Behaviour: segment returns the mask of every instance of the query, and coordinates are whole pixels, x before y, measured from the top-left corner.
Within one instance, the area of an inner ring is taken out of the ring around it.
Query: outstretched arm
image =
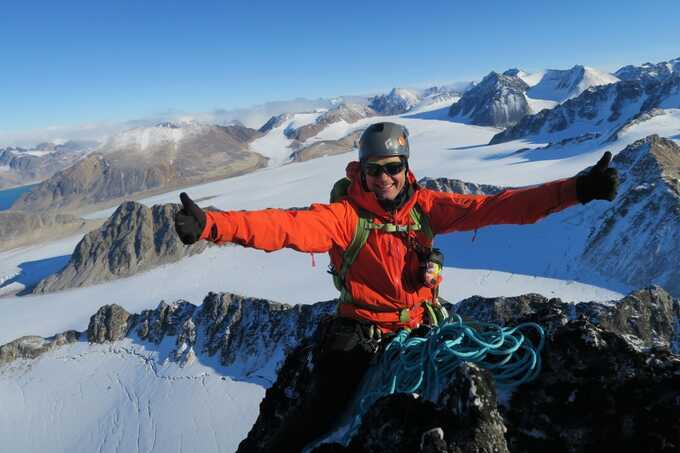
[[[444,233],[452,231],[474,230],[488,225],[499,224],[526,224],[533,223],[550,214],[567,208],[579,202],[584,204],[594,199],[602,199],[612,201],[615,197],[618,185],[618,176],[616,170],[608,167],[612,153],[606,152],[597,164],[586,173],[576,177],[551,182],[533,187],[507,190],[492,196],[437,193],[434,197],[430,212],[432,228],[435,233]]]
[[[188,243],[185,239],[208,240],[218,243],[230,242],[267,251],[289,248],[304,252],[326,252],[335,244],[341,247],[346,247],[351,239],[356,221],[356,215],[346,203],[322,204],[313,204],[309,209],[295,210],[271,209],[256,211],[203,211],[184,193],[179,196],[184,207],[175,217],[176,229],[183,242]],[[194,230],[190,232],[185,231],[187,223]],[[195,224],[186,220],[187,217],[195,219]],[[204,223],[199,222],[203,214]]]

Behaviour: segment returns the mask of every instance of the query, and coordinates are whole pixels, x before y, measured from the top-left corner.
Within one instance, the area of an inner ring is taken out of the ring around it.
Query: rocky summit
[[[658,286],[637,290],[617,302],[568,304],[536,294],[493,298],[472,297],[448,308],[465,319],[511,326],[526,322],[539,322],[547,333],[539,377],[510,391],[497,389],[489,371],[462,362],[438,394],[428,400],[413,394],[386,395],[378,399],[365,413],[345,444],[320,439],[311,449],[315,452],[412,452],[435,453],[490,452],[541,452],[574,453],[598,451],[637,452],[677,452],[680,445],[680,323],[680,302]],[[225,293],[209,293],[199,307],[185,301],[161,302],[156,309],[133,315],[118,305],[104,305],[92,316],[86,332],[69,331],[47,338],[28,336],[0,346],[0,366],[21,359],[30,360],[69,343],[86,340],[92,343],[113,343],[128,337],[148,348],[165,351],[159,359],[173,361],[182,366],[214,356],[232,378],[260,382],[269,387],[260,406],[260,416],[238,449],[240,453],[270,451],[267,446],[282,421],[300,408],[301,396],[308,391],[314,370],[315,330],[324,317],[336,311],[336,300],[297,307]]]
[[[538,322],[545,328],[547,340],[542,356],[543,368],[537,379],[518,387],[509,394],[498,394],[490,372],[469,364],[461,364],[451,381],[434,400],[424,400],[412,394],[397,394],[381,398],[368,410],[347,444],[317,442],[313,452],[457,452],[585,452],[609,450],[625,452],[675,452],[680,446],[680,422],[676,415],[680,409],[680,359],[678,352],[680,302],[657,286],[635,292],[614,304],[590,303],[574,305],[536,295],[502,298],[473,297],[456,305],[453,310],[465,319],[492,322],[510,326],[526,322]],[[260,416],[248,436],[239,446],[239,453],[266,451],[268,443],[284,419],[300,409],[299,398],[309,387],[314,366],[311,340],[307,340],[287,357],[260,407]]]

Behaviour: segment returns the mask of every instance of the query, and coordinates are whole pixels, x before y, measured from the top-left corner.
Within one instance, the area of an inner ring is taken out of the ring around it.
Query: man
[[[397,124],[384,122],[370,125],[360,137],[359,162],[351,162],[346,169],[349,182],[344,198],[329,204],[312,204],[308,210],[269,209],[260,211],[204,212],[183,192],[180,197],[184,208],[175,217],[177,232],[184,243],[189,244],[201,239],[221,243],[230,242],[269,251],[287,247],[303,252],[329,252],[341,294],[337,318],[324,327],[325,333],[315,353],[318,377],[303,406],[307,419],[291,417],[274,436],[268,451],[296,451],[329,428],[334,418],[349,401],[372,357],[374,336],[393,333],[404,328],[416,329],[424,322],[427,302],[436,302],[436,290],[424,276],[424,265],[432,250],[432,237],[437,234],[477,229],[492,224],[528,224],[580,202],[586,203],[594,199],[614,200],[618,183],[617,171],[607,167],[612,156],[609,152],[586,174],[533,187],[508,190],[494,196],[450,194],[421,188],[408,167],[409,147],[407,129]],[[366,232],[365,242],[358,251],[351,245],[361,231]],[[352,248],[356,256],[351,258],[345,253]],[[351,260],[351,265],[343,269],[345,260]]]

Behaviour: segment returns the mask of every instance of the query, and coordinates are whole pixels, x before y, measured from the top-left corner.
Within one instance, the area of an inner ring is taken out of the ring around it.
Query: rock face
[[[659,81],[667,79],[671,77],[673,73],[680,72],[680,57],[666,62],[662,62],[654,64],[650,63],[645,63],[639,66],[629,65],[623,67],[616,71],[615,75],[622,80],[630,80],[641,81],[645,83],[653,81]]]
[[[671,353],[670,346],[678,338],[680,303],[659,287],[651,287],[631,294],[615,305],[592,303],[574,305],[536,295],[489,299],[474,297],[459,303],[454,310],[465,318],[508,325],[532,321],[545,326],[547,341],[542,357],[544,367],[536,380],[520,386],[498,403],[493,377],[473,365],[462,365],[448,385],[434,401],[428,401],[405,393],[380,398],[368,411],[346,447],[337,443],[319,445],[313,452],[464,452],[468,451],[583,452],[596,451],[609,446],[625,452],[649,451],[674,452],[680,444],[680,421],[672,415],[680,409],[680,357]],[[302,344],[287,357],[273,386],[267,390],[257,422],[238,450],[242,453],[261,450],[284,418],[298,407],[298,397],[308,388],[314,365],[309,344]]]
[[[32,149],[14,148],[8,148],[0,149],[0,188],[18,185],[25,185],[49,178],[57,172],[69,167],[79,160],[89,151],[95,148],[98,144],[97,142],[83,141],[69,141],[61,145],[56,145],[52,143],[41,143]]]
[[[180,205],[157,205],[150,208],[135,202],[127,202],[122,204],[100,228],[85,235],[75,248],[74,252],[65,268],[59,272],[39,282],[33,290],[35,294],[52,292],[69,288],[86,286],[129,276],[148,270],[160,265],[175,262],[186,256],[200,253],[208,246],[206,241],[200,241],[190,246],[186,246],[182,244],[174,229],[174,215]]]
[[[237,126],[222,127],[193,124],[179,125],[164,123],[155,127],[134,129],[116,135],[94,153],[67,169],[57,173],[17,200],[12,207],[17,210],[74,209],[97,203],[111,204],[115,200],[135,194],[242,174],[264,166],[267,162],[264,157],[249,150],[247,142],[260,133],[256,131]]]
[[[277,115],[273,116],[262,126],[257,130],[264,134],[282,125],[286,122],[293,118],[294,114],[292,113],[284,113]]]
[[[629,123],[657,108],[679,108],[677,93],[680,93],[680,72],[664,80],[653,80],[647,83],[635,80],[622,81],[614,84],[590,88],[577,97],[570,99],[550,110],[544,110],[536,114],[525,117],[515,125],[497,134],[491,139],[490,145],[528,137],[538,137],[542,140],[549,139],[553,141],[581,136],[586,133],[597,133],[610,140],[615,139],[618,131]]]
[[[673,141],[653,135],[629,145],[614,158],[613,165],[618,169],[621,180],[619,195],[611,207],[598,211],[598,221],[588,238],[583,255],[584,261],[606,275],[616,278],[633,286],[647,285],[652,282],[662,285],[672,294],[680,296],[680,147]]]
[[[170,358],[184,364],[197,355],[218,356],[222,365],[238,367],[239,373],[238,378],[256,377],[265,381],[270,380],[287,351],[296,347],[313,332],[321,317],[334,311],[336,307],[335,301],[292,307],[288,305],[260,299],[247,298],[227,293],[209,293],[200,307],[181,300],[171,304],[163,302],[155,309],[132,315],[117,305],[108,305],[100,308],[91,319],[86,335],[90,342],[99,343],[115,341],[130,335],[159,345],[166,338],[173,337],[175,346]]]
[[[466,120],[476,125],[499,127],[507,127],[515,124],[522,118],[531,112],[525,94],[529,86],[517,76],[507,75],[491,72],[477,85],[469,90],[455,103],[449,108],[449,116]]]
[[[331,124],[341,121],[350,124],[364,118],[377,115],[375,111],[369,107],[360,104],[346,103],[343,102],[319,116],[314,123],[305,125],[298,128],[286,131],[288,138],[300,143],[304,142],[308,139],[315,136],[320,132]]]
[[[293,162],[301,162],[320,157],[327,156],[349,152],[356,148],[358,141],[363,130],[359,130],[345,136],[338,140],[325,140],[316,142],[298,149],[291,154],[291,158]]]
[[[52,238],[75,233],[92,223],[73,215],[46,212],[40,213],[35,213],[12,211],[1,211],[0,216],[0,250],[5,250],[36,242],[48,236]]]

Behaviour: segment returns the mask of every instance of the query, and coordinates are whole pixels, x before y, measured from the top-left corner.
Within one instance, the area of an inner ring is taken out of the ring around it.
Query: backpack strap
[[[349,269],[357,257],[360,251],[366,243],[372,228],[372,217],[368,211],[358,208],[358,219],[353,239],[348,247],[343,254],[343,259],[341,267],[333,275],[334,284],[341,293],[341,299],[343,299],[346,291],[345,284],[345,277]]]
[[[356,304],[347,290],[345,283],[345,278],[349,269],[356,259],[360,251],[366,243],[372,230],[378,230],[388,233],[408,233],[412,231],[422,231],[431,241],[433,236],[428,219],[417,203],[410,211],[410,215],[413,223],[409,225],[397,225],[389,223],[374,223],[371,213],[358,207],[358,220],[353,239],[343,254],[342,264],[339,269],[332,272],[334,284],[341,294],[339,301]],[[368,306],[365,308],[372,308]]]

